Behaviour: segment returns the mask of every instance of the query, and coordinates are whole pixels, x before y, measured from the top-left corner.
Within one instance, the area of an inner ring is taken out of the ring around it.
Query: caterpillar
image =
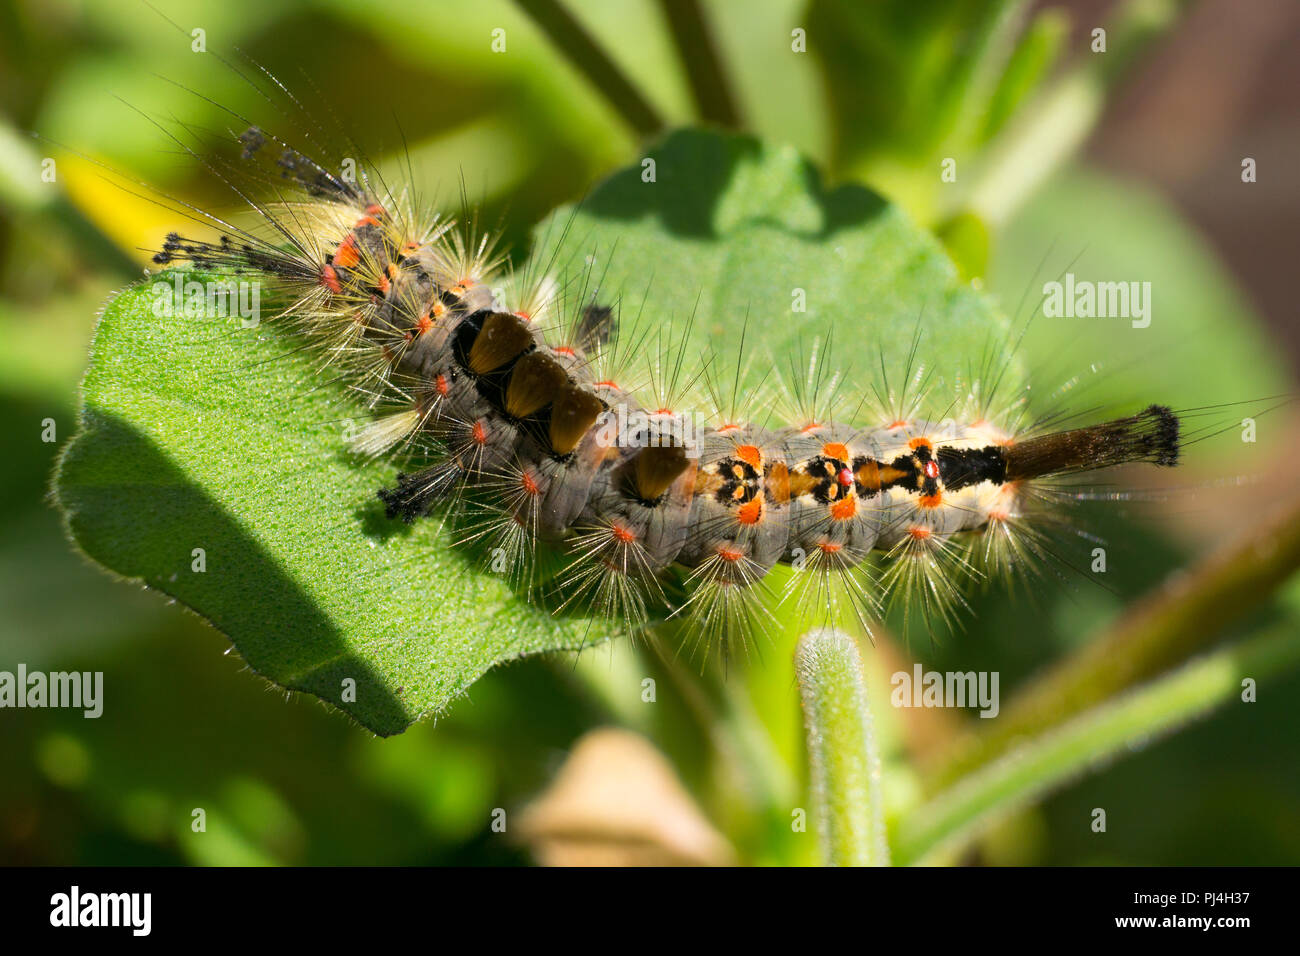
[[[574,290],[549,274],[511,273],[492,237],[467,214],[459,221],[421,212],[407,194],[364,175],[352,182],[256,125],[238,135],[241,163],[265,166],[291,190],[268,204],[236,190],[263,218],[269,233],[229,226],[214,241],[171,233],[153,262],[261,277],[284,304],[277,320],[292,324],[324,369],[360,395],[375,417],[348,442],[361,457],[401,456],[415,450],[422,462],[376,492],[392,521],[469,515],[462,538],[501,558],[521,588],[549,590],[558,610],[581,604],[633,628],[657,616],[681,616],[691,630],[724,647],[763,629],[770,615],[764,582],[779,564],[795,568],[779,596],[847,606],[868,631],[884,599],[915,601],[926,614],[951,617],[965,578],[1021,568],[1042,552],[1033,508],[1056,479],[1131,463],[1174,466],[1180,453],[1180,417],[1168,407],[1155,403],[1126,416],[1064,430],[1019,429],[1007,411],[973,391],[953,417],[925,415],[925,392],[897,399],[885,389],[863,386],[858,408],[874,405],[874,420],[835,416],[815,393],[829,375],[821,355],[809,362],[809,382],[787,386],[813,395],[784,423],[753,412],[768,403],[753,394],[714,397],[703,414],[670,387],[645,388],[628,376],[627,357],[646,345],[626,332],[618,303],[600,300],[587,280]],[[553,575],[539,575],[539,553],[556,548],[563,562]]]

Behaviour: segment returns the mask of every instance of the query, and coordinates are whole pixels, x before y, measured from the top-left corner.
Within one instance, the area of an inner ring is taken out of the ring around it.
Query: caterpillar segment
[[[517,298],[491,289],[512,286],[489,242],[436,220],[417,235],[405,225],[414,219],[400,198],[381,198],[333,183],[295,153],[280,164],[316,199],[317,211],[288,219],[305,230],[292,253],[230,241],[206,243],[170,236],[155,261],[189,260],[199,266],[261,271],[294,294],[285,314],[320,345],[323,361],[347,365],[378,417],[351,442],[355,451],[374,456],[415,439],[439,449],[431,464],[378,492],[390,517],[413,521],[475,485],[496,528],[485,538],[509,542],[513,558],[531,567],[531,548],[539,540],[564,544],[570,563],[556,579],[564,604],[582,599],[635,625],[647,617],[647,602],[664,603],[661,577],[674,564],[684,569],[690,597],[673,613],[690,610],[698,629],[724,636],[761,626],[763,580],[778,563],[818,572],[795,586],[825,588],[831,575],[843,577],[860,612],[874,613],[879,593],[919,594],[922,606],[943,614],[956,598],[955,579],[974,573],[965,553],[1006,564],[1035,542],[1012,536],[1033,481],[1137,461],[1172,466],[1178,457],[1178,419],[1156,404],[1131,417],[1062,432],[1012,437],[988,422],[898,420],[869,428],[811,418],[804,426],[771,430],[736,420],[691,432],[689,415],[645,407],[602,368],[615,329],[613,309],[592,302],[564,329],[548,321],[556,296],[551,279],[534,283]],[[989,541],[966,551],[954,539],[976,532]],[[857,569],[871,559],[883,568],[874,584]],[[304,258],[301,249],[324,249],[319,259]]]

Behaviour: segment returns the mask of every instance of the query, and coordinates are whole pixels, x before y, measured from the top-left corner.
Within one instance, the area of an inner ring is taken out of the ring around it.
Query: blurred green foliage
[[[389,17],[349,0],[194,1],[166,8],[183,30],[121,0],[17,0],[0,10],[0,289],[0,401],[5,405],[0,536],[0,666],[106,671],[105,714],[93,722],[72,711],[0,711],[0,861],[44,863],[514,863],[529,859],[521,845],[490,830],[493,808],[516,809],[548,782],[573,741],[587,728],[615,721],[645,732],[669,757],[711,819],[750,863],[811,862],[811,836],[791,832],[789,812],[806,784],[790,646],[758,647],[725,676],[695,671],[625,644],[493,670],[445,718],[382,741],[308,699],[287,700],[225,657],[226,640],[180,608],[111,580],[72,552],[44,495],[58,445],[40,442],[43,419],[55,419],[60,443],[69,436],[95,312],[110,292],[130,281],[175,218],[109,184],[76,155],[22,137],[29,129],[203,206],[230,209],[232,199],[133,108],[219,136],[238,123],[172,79],[247,116],[267,110],[253,89],[190,50],[190,28],[203,26],[212,50],[243,49],[297,91],[323,128],[298,115],[285,123],[329,141],[348,136],[395,170],[409,162],[421,189],[453,201],[461,188],[523,249],[535,222],[638,154],[633,133],[516,7],[504,0],[418,5]],[[945,208],[936,160],[954,149],[977,151],[1006,131],[1064,51],[1060,16],[1051,11],[1015,30],[1026,5],[953,2],[863,4],[766,2],[706,4],[747,127],[767,141],[791,144],[829,170],[829,185],[862,178],[928,224]],[[944,236],[967,277],[982,281],[1015,322],[1026,319],[1042,282],[1063,272],[1156,280],[1163,297],[1149,337],[1106,326],[1034,323],[1028,346],[1036,382],[1048,391],[1080,374],[1085,406],[1142,399],[1167,385],[1179,402],[1232,401],[1286,390],[1287,374],[1243,297],[1197,237],[1155,193],[1081,168],[1057,177],[999,230],[970,222]],[[964,859],[1009,863],[1294,863],[1300,852],[1292,822],[1300,791],[1300,745],[1293,734],[1300,681],[1294,674],[1249,706],[1238,706],[1073,785],[997,829]],[[1159,524],[1138,522],[1139,503],[1090,509],[1085,525],[1112,547],[1112,593],[1075,580],[1032,598],[979,595],[964,634],[906,648],[930,670],[1000,670],[1005,695],[1129,605],[1145,589],[1213,543],[1195,532],[1210,506]],[[654,2],[570,3],[578,19],[672,124],[692,120],[689,91]],[[910,744],[898,712],[877,708],[888,804],[901,805],[921,786],[902,759]],[[1187,483],[1255,466],[1231,437],[1196,446]],[[1100,841],[1086,826],[1091,807],[1107,806],[1113,833]],[[1295,612],[1264,605],[1239,632]],[[789,55],[794,28],[808,29],[809,55]],[[57,159],[58,183],[39,183],[40,158]],[[491,53],[489,32],[507,29],[509,53]],[[644,676],[661,687],[654,706],[640,702]],[[193,808],[206,808],[207,833],[190,831]]]

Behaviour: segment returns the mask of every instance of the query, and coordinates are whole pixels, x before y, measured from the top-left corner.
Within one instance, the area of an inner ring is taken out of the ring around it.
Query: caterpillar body
[[[618,309],[590,298],[562,315],[554,277],[507,274],[491,240],[473,226],[417,214],[404,194],[344,180],[307,156],[253,126],[239,137],[244,161],[257,162],[276,148],[275,166],[301,196],[267,205],[248,199],[272,227],[270,236],[232,227],[216,242],[170,235],[154,261],[256,274],[278,285],[287,304],[280,318],[293,322],[322,360],[361,393],[377,417],[350,441],[353,451],[374,457],[412,446],[436,450],[379,493],[389,518],[414,521],[443,506],[453,511],[470,488],[482,520],[469,537],[503,544],[513,574],[532,587],[536,546],[547,541],[568,552],[564,568],[550,581],[562,608],[579,601],[636,627],[655,605],[691,617],[695,629],[724,642],[763,626],[762,582],[778,563],[815,573],[790,577],[785,593],[834,580],[867,627],[884,594],[916,592],[925,608],[946,615],[958,596],[957,578],[978,574],[976,558],[1001,568],[1036,543],[1026,513],[1040,480],[1133,462],[1172,466],[1179,455],[1179,418],[1163,405],[1089,427],[1026,436],[998,423],[988,407],[973,402],[960,419],[928,420],[915,402],[880,412],[880,421],[860,426],[815,409],[773,428],[755,396],[743,396],[696,428],[694,412],[660,395],[649,401],[615,369],[610,343],[618,337]],[[675,565],[685,576],[685,597],[668,598],[662,582]],[[868,579],[868,564],[880,567],[879,580]]]

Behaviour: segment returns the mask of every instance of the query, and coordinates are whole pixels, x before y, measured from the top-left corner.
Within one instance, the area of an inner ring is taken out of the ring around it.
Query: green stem
[[[659,4],[676,46],[688,79],[699,116],[704,120],[729,128],[739,128],[742,124],[739,111],[727,80],[713,34],[696,0],[659,0]]]
[[[1173,577],[1116,624],[1105,637],[1090,642],[1045,675],[1029,683],[1029,689],[1010,701],[996,727],[960,740],[931,782],[932,789],[950,784],[959,777],[1005,753],[1015,741],[1060,724],[1089,707],[1198,653],[1216,639],[1228,625],[1257,608],[1300,567],[1300,502],[1291,502],[1282,512],[1235,544],[1217,551],[1189,571]]]
[[[980,833],[982,827],[1083,771],[1097,762],[1173,729],[1240,694],[1244,677],[1259,682],[1300,662],[1300,637],[1293,623],[1284,628],[1196,661],[1163,678],[1094,709],[1060,727],[1016,747],[907,814],[898,825],[894,842],[896,860],[903,865],[923,862],[941,850],[952,850]]]
[[[876,750],[860,656],[854,639],[838,631],[818,630],[804,635],[795,650],[795,665],[806,726],[814,821],[825,864],[845,866],[888,865],[889,855],[884,829],[879,755]]]
[[[1188,0],[1128,0],[1120,5],[1107,28],[1107,50],[1103,53],[1083,52],[1084,60],[1061,77],[1027,108],[1025,115],[990,145],[969,190],[955,195],[949,214],[968,209],[990,224],[1003,223],[1049,176],[1076,154],[1101,117],[1108,93],[1126,76],[1145,50],[1174,24]]]
[[[517,5],[533,19],[565,56],[611,104],[631,127],[643,137],[649,137],[664,129],[665,124],[659,113],[633,85],[619,67],[610,59],[578,21],[556,0],[516,0]]]

